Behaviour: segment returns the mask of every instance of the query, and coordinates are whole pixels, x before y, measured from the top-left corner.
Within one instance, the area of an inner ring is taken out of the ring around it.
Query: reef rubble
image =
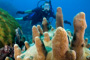
[[[35,45],[31,46],[30,46],[29,42],[25,42],[25,45],[27,49],[26,51],[22,53],[22,52],[19,46],[17,45],[19,44],[15,44],[14,47],[14,56],[15,60],[90,60],[90,50],[88,48],[90,47],[87,42],[88,42],[88,39],[84,39],[84,36],[85,30],[87,27],[85,16],[85,13],[83,12],[78,13],[74,18],[73,22],[74,28],[74,34],[72,35],[70,31],[64,29],[63,19],[63,15],[62,10],[59,6],[57,9],[56,18],[56,29],[55,29],[51,26],[48,25],[48,22],[46,18],[43,18],[43,22],[42,23],[43,27],[41,29],[40,25],[36,26],[33,26],[32,29],[32,34],[33,38],[32,39],[32,43]],[[10,60],[9,57],[5,57],[7,58],[4,60]]]

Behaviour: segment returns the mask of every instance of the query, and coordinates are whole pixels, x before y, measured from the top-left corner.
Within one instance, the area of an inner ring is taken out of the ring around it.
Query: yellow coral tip
[[[19,56],[17,56],[17,59],[22,58]]]
[[[14,47],[18,47],[18,44],[14,44]]]
[[[23,42],[26,43],[28,43],[28,41]]]

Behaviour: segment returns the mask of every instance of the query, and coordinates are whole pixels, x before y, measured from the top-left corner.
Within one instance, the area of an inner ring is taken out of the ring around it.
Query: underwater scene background
[[[66,24],[64,24],[65,29],[70,29],[73,33],[73,28],[74,30],[73,25],[73,19],[75,15],[79,12],[85,12],[86,16],[87,27],[85,35],[86,37],[87,35],[90,40],[90,35],[89,30],[90,32],[90,26],[89,21],[90,23],[89,18],[90,20],[90,14],[89,16],[90,12],[90,7],[88,6],[90,6],[89,2],[90,2],[89,0],[55,0],[57,1],[51,0],[52,6],[54,10],[54,11],[56,15],[56,11],[57,7],[61,7],[63,12],[63,16],[64,18],[62,19],[70,21],[72,25],[71,26]],[[0,8],[2,8],[7,11],[14,17],[16,18],[17,17],[21,17],[25,15],[26,14],[22,15],[16,15],[17,10],[18,11],[22,11],[31,10],[37,7],[37,4],[39,0],[0,0]],[[32,33],[30,32],[29,32],[31,27],[29,21],[18,21],[22,27],[22,29],[25,31],[23,31],[25,35],[29,34],[27,35],[30,36],[28,35]],[[51,24],[52,24],[55,29],[55,20],[53,20]],[[41,2],[40,4],[42,4]]]
[[[74,18],[79,12],[83,12],[85,13],[85,17],[87,25],[87,27],[85,31],[84,38],[88,38],[88,43],[90,43],[90,0],[51,0],[52,7],[56,15],[57,11],[57,7],[61,7],[62,9],[63,16],[63,20],[66,20],[70,22],[71,24],[72,25],[66,24],[64,24],[64,29],[72,32],[73,35],[74,33],[73,34],[74,30],[73,24]],[[32,26],[31,27],[30,21],[17,21],[17,22],[16,21],[15,22],[13,18],[14,17],[15,18],[23,17],[24,16],[28,14],[16,14],[17,11],[22,11],[31,10],[37,7],[37,3],[41,0],[0,0],[0,8],[1,8],[8,12],[12,16],[11,19],[12,17],[13,21],[9,21],[12,22],[16,23],[14,24],[13,23],[12,26],[10,26],[7,21],[7,24],[8,26],[13,27],[13,26],[14,25],[16,25],[13,29],[10,30],[14,31],[12,30],[15,29],[17,26],[21,28],[24,35],[27,41],[32,39],[32,36],[33,38],[34,39],[36,38],[31,35],[33,35],[33,31],[32,30],[36,28]],[[39,42],[38,44],[37,41],[34,41],[36,45],[37,46],[30,49],[30,47],[29,49],[30,45],[29,47],[28,44],[29,46],[28,42],[24,42],[27,44],[26,46],[28,46],[26,48],[31,50],[32,52],[32,50],[37,48],[41,42],[40,43],[38,36],[37,39]],[[56,30],[56,19],[50,18],[49,20],[50,20],[51,22],[50,26],[51,24]],[[49,45],[49,47],[47,47],[44,48],[50,52],[52,48],[51,49],[51,45]],[[45,45],[46,46],[48,46],[49,43],[51,44],[51,42],[47,43],[45,42],[44,41]],[[27,52],[26,52],[24,57],[26,57],[29,51],[28,49]],[[47,34],[48,33],[46,33],[45,37],[46,35],[48,36],[48,34],[51,34],[52,34],[52,32],[48,32],[49,33]],[[90,51],[85,48],[84,50],[88,52],[89,53],[90,53]],[[14,49],[16,48],[20,49],[19,48],[16,44],[14,48]],[[53,38],[53,42],[52,42],[54,45],[58,47],[57,45],[54,44],[54,42],[55,42]],[[16,50],[18,52],[17,56],[20,54],[22,53],[18,53],[21,51],[19,50],[18,51]],[[29,54],[32,55],[32,56],[29,57],[31,58],[32,60],[34,55],[31,54]],[[42,48],[39,48],[41,52],[41,53],[43,52]],[[45,57],[41,59],[35,59],[38,60],[44,60]],[[48,55],[50,56],[46,59],[49,60],[53,60],[48,58],[52,55]],[[70,54],[73,56],[75,56],[71,54],[73,54],[75,53],[73,50],[72,52],[74,52]],[[65,44],[69,45],[68,44],[65,39]],[[43,38],[43,36],[39,35],[41,36],[41,41]],[[20,27],[17,23],[18,22],[20,24]],[[9,37],[13,34],[14,33],[11,33]],[[72,44],[77,44],[75,43],[80,44],[76,42]],[[90,55],[90,54],[87,54],[84,56]],[[17,60],[15,55],[14,59],[15,57],[15,60]],[[39,4],[43,4],[43,2],[42,2]],[[62,28],[58,28],[62,30],[63,30]],[[43,55],[45,53],[41,54],[43,57]],[[20,55],[22,57],[24,56],[22,55],[24,54]],[[55,60],[59,59],[58,57],[57,59],[53,59]],[[73,58],[70,60],[74,60],[74,58]],[[32,47],[34,44],[31,44]],[[61,60],[65,60],[66,58],[65,59],[61,59]],[[21,50],[22,50],[21,46],[20,45]],[[14,54],[12,53],[14,52],[10,53],[10,54]],[[80,60],[79,58],[76,60]],[[21,44],[23,45],[22,41]],[[76,51],[78,50],[75,48]],[[57,28],[56,32],[58,30]],[[52,36],[53,35],[49,36],[52,37]],[[10,42],[12,42],[11,39]],[[66,46],[65,46],[66,48],[68,47]],[[79,52],[77,52],[76,53],[77,54]],[[82,52],[81,55],[83,55]],[[82,46],[83,48],[83,43]],[[86,60],[86,58],[84,59],[85,60]],[[60,34],[62,34],[61,32]],[[57,40],[56,42],[58,42]],[[0,45],[2,45],[1,43]],[[13,50],[12,48],[11,50]],[[46,52],[45,54],[47,54]],[[25,60],[24,58],[23,60]],[[65,36],[66,38],[66,35]],[[23,41],[23,38],[22,39]],[[36,50],[35,51],[36,53]],[[90,60],[90,57],[89,58]],[[88,57],[87,59],[88,60]]]

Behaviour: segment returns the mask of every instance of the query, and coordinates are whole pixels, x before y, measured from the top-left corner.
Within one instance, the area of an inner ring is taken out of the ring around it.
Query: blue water
[[[70,29],[72,32],[74,30],[73,25],[73,19],[76,14],[80,12],[85,12],[86,16],[87,27],[86,31],[85,36],[86,37],[90,38],[90,19],[89,21],[90,17],[90,0],[51,0],[53,9],[54,9],[55,14],[56,12],[57,7],[61,7],[62,8],[63,16],[64,20],[67,20],[71,22],[72,26],[65,24],[64,25],[65,29]],[[16,17],[20,17],[24,15],[16,15],[16,11],[23,11],[32,9],[36,8],[37,4],[37,2],[40,0],[0,0],[0,7],[8,11],[12,16],[16,18]],[[25,21],[19,21],[20,25],[21,25],[23,30],[27,29],[28,30],[25,32],[24,30],[24,33],[27,33],[27,31],[30,31],[29,28],[31,27],[28,21],[24,22]],[[53,27],[55,27],[55,21],[54,19],[52,23]],[[27,27],[28,28],[25,27],[26,25]],[[29,32],[28,34],[30,34]]]

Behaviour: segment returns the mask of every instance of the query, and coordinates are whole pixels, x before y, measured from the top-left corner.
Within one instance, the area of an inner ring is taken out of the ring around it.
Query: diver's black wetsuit
[[[42,7],[38,7],[33,10],[32,11],[32,12],[24,17],[23,18],[24,22],[26,20],[32,20],[31,25],[34,25],[38,23],[38,22],[42,22],[44,16],[45,17],[46,17],[48,21],[50,17],[56,18],[54,17],[56,17],[52,8],[51,1],[51,0],[49,2],[50,6],[50,10],[48,11],[44,11],[44,10]],[[64,23],[66,24],[70,24],[71,26],[71,23],[70,22],[66,20]],[[24,14],[24,12],[20,12],[20,10],[18,13]]]
[[[50,9],[49,11],[44,11],[42,8],[38,7],[39,8],[35,8],[34,10],[31,11],[33,12],[28,15],[24,17],[23,16],[23,20],[32,20],[32,23],[31,24],[33,25],[39,22],[42,22],[44,16],[45,17],[46,17],[48,21],[49,17],[51,17],[55,18],[54,12]]]

